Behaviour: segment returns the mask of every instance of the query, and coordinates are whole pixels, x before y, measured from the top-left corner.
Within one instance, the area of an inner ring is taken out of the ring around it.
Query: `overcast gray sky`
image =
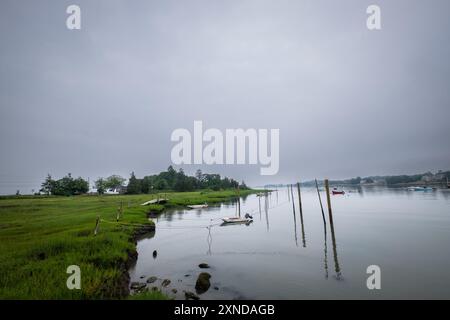
[[[192,130],[194,120],[203,120],[205,128],[280,128],[280,170],[278,175],[269,177],[259,176],[259,166],[203,166],[205,172],[216,172],[255,184],[304,180],[316,177],[342,178],[356,176],[409,173],[450,168],[450,1],[361,1],[242,0],[130,1],[44,1],[2,0],[0,8],[0,193],[13,193],[18,188],[25,194],[37,188],[47,173],[59,178],[67,172],[92,179],[116,173],[127,177],[133,169],[138,176],[159,172],[170,166],[171,134],[176,127]],[[369,31],[366,27],[366,9],[371,3],[381,6],[382,31]],[[81,8],[81,30],[71,31],[66,28],[66,7],[77,3]],[[184,166],[186,172],[194,172],[199,166]]]

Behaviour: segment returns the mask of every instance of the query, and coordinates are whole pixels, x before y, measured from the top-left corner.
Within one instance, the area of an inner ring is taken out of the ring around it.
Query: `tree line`
[[[187,191],[192,191],[202,189],[208,189],[217,190],[235,188],[248,189],[248,188],[243,181],[240,185],[236,180],[226,177],[222,178],[219,174],[204,174],[201,170],[197,170],[195,176],[189,176],[184,173],[183,169],[176,170],[170,165],[167,170],[155,175],[145,176],[140,179],[135,176],[134,172],[132,172],[128,182],[126,193],[130,194],[149,193],[162,190],[171,190],[180,192]]]
[[[121,193],[132,194],[145,194],[162,191],[175,191],[180,192],[204,189],[219,190],[235,188],[248,189],[244,181],[240,183],[233,179],[226,177],[222,177],[218,174],[207,174],[197,169],[195,176],[189,176],[184,173],[183,169],[176,170],[170,165],[167,170],[154,175],[145,176],[138,179],[132,171],[127,185],[125,185],[126,179],[118,175],[113,175],[106,178],[100,177],[93,183],[96,189],[98,194],[103,194],[109,190],[115,190]],[[49,195],[75,195],[89,192],[89,182],[80,177],[75,179],[70,174],[58,180],[52,179],[51,175],[48,175],[42,184],[40,192]]]

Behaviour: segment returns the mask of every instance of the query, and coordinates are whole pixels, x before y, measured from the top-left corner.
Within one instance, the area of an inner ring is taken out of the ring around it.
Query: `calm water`
[[[206,271],[211,274],[211,286],[208,291],[200,295],[201,299],[254,299],[403,298],[450,298],[450,190],[439,190],[431,192],[417,192],[398,189],[376,188],[364,188],[358,192],[332,196],[332,200],[335,240],[333,244],[327,211],[325,193],[321,193],[327,224],[326,237],[316,190],[303,188],[302,192],[303,212],[303,228],[300,218],[297,193],[294,193],[295,215],[286,188],[271,194],[267,199],[253,195],[242,200],[242,213],[251,212],[255,221],[249,225],[220,226],[220,217],[233,216],[236,212],[235,205],[231,203],[200,210],[183,210],[164,213],[156,220],[156,233],[151,237],[139,241],[137,247],[139,256],[136,265],[130,272],[132,281],[145,282],[146,277],[155,276],[161,279],[148,287],[160,286],[162,279],[170,279],[171,283],[164,291],[179,299],[184,299],[183,290],[195,292],[195,283],[199,272]],[[368,290],[366,286],[366,270],[369,265],[378,265],[381,269],[381,290]],[[211,269],[199,269],[198,264],[204,262],[209,263]],[[171,292],[174,287],[179,291],[176,295]],[[151,254],[157,249],[157,258]]]

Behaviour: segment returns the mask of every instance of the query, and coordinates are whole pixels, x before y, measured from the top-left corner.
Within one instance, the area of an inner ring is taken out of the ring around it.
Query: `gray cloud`
[[[216,171],[254,184],[321,177],[339,178],[359,175],[403,173],[450,168],[450,162],[450,90],[449,1],[323,1],[218,1],[77,1],[82,10],[82,30],[70,31],[65,28],[66,8],[72,1],[21,1],[2,1],[0,18],[0,193],[35,190],[48,171],[58,177],[68,172],[92,178],[117,173],[127,176],[133,170],[140,176],[165,169],[170,163],[170,133],[177,128],[192,128],[194,120],[203,120],[205,127],[228,128],[279,128],[281,143],[279,176],[261,178],[258,166],[225,166],[203,167],[204,171]],[[370,32],[365,27],[367,5],[375,3],[382,8],[382,31]],[[185,171],[192,172],[199,166],[186,166]]]

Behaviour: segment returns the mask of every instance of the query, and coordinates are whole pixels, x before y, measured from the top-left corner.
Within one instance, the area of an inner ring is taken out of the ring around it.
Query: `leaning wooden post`
[[[98,230],[100,218],[101,217],[97,216],[95,228],[94,232],[94,236],[96,236],[98,232]]]
[[[331,226],[333,223],[332,211],[331,204],[330,194],[329,187],[329,183],[328,179],[325,179],[325,186],[327,199],[328,211],[329,215],[329,219]]]
[[[297,182],[297,187],[299,202],[299,206],[300,214],[302,214],[302,202],[301,197],[300,184],[301,183]]]
[[[329,190],[329,183],[328,179],[325,179],[325,186],[327,194],[327,199],[329,215],[330,225],[331,234],[333,246],[333,253],[335,265],[336,278],[339,280],[341,279],[341,275],[340,266],[338,260],[337,247],[336,243],[334,226],[332,214],[331,203],[330,195]]]
[[[290,186],[290,191],[291,197],[293,201],[292,200],[293,212],[295,216],[295,201],[293,200],[294,198],[293,193],[293,189],[291,184]]]
[[[321,209],[321,211],[323,219],[324,225],[326,225],[326,221],[325,217],[322,203],[320,194],[318,184],[317,179],[315,179],[315,182],[318,195],[320,205]]]

